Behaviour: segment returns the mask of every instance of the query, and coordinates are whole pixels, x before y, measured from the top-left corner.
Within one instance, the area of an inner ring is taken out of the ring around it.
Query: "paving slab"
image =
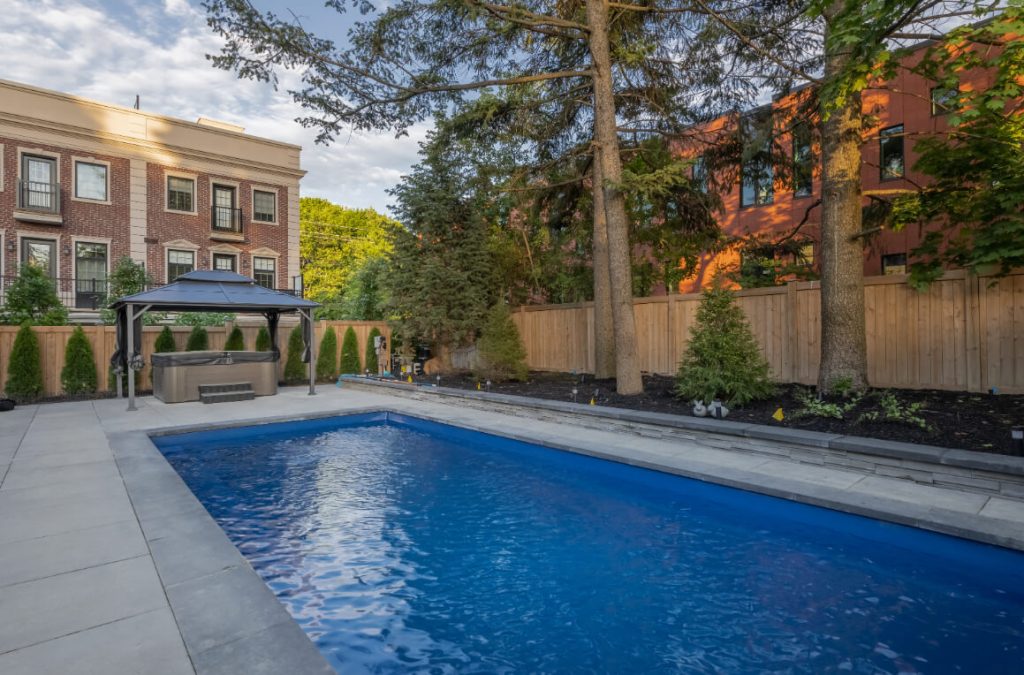
[[[79,499],[47,506],[30,508],[18,508],[8,507],[0,511],[0,544],[79,530],[122,521],[131,516],[131,505],[124,493],[120,495],[112,494]]]
[[[297,624],[291,619],[232,642],[209,649],[195,656],[196,671],[204,675],[235,675],[240,672],[249,675],[279,675],[281,666],[279,655],[283,653],[295,654],[296,658],[289,665],[290,672],[314,675],[335,675],[336,671],[322,659],[318,659],[303,647],[309,643],[309,639]]]
[[[872,496],[879,496],[947,510],[975,514],[979,513],[989,498],[984,495],[964,492],[959,490],[921,485],[901,479],[868,476],[850,490]]]

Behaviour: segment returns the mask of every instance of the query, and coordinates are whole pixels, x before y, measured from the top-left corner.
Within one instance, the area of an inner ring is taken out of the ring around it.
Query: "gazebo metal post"
[[[126,365],[126,370],[128,394],[128,411],[134,411],[138,409],[135,406],[135,390],[134,373],[131,366],[132,357],[135,349],[134,340],[134,305],[128,304],[126,308],[127,318],[127,331],[126,340],[127,344]]]
[[[309,347],[310,352],[309,361],[309,395],[315,395],[316,363],[316,347],[315,325],[313,321],[313,308],[305,310],[305,320],[309,322]]]

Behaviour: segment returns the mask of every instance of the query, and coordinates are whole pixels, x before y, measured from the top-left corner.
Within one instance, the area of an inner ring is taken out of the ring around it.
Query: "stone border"
[[[315,673],[337,675],[335,671],[258,574],[254,570],[155,445],[147,432],[108,432],[110,446],[189,657],[197,675],[236,673]],[[233,425],[252,426],[254,420]]]

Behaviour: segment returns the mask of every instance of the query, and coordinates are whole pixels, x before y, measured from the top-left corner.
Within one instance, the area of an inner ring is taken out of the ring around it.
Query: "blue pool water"
[[[1024,673],[1024,555],[916,530],[395,415],[378,414],[168,436],[154,439],[171,463],[332,664],[340,673],[636,673],[683,672]]]

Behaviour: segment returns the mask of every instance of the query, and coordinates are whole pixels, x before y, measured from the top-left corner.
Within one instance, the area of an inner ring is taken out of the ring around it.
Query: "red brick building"
[[[26,261],[39,265],[55,280],[61,300],[82,320],[90,319],[106,297],[106,281],[115,261],[125,256],[144,264],[155,284],[165,283],[192,269],[230,269],[252,277],[265,286],[291,290],[300,272],[298,258],[300,147],[245,134],[241,127],[206,119],[190,122],[0,80],[0,294]]]

